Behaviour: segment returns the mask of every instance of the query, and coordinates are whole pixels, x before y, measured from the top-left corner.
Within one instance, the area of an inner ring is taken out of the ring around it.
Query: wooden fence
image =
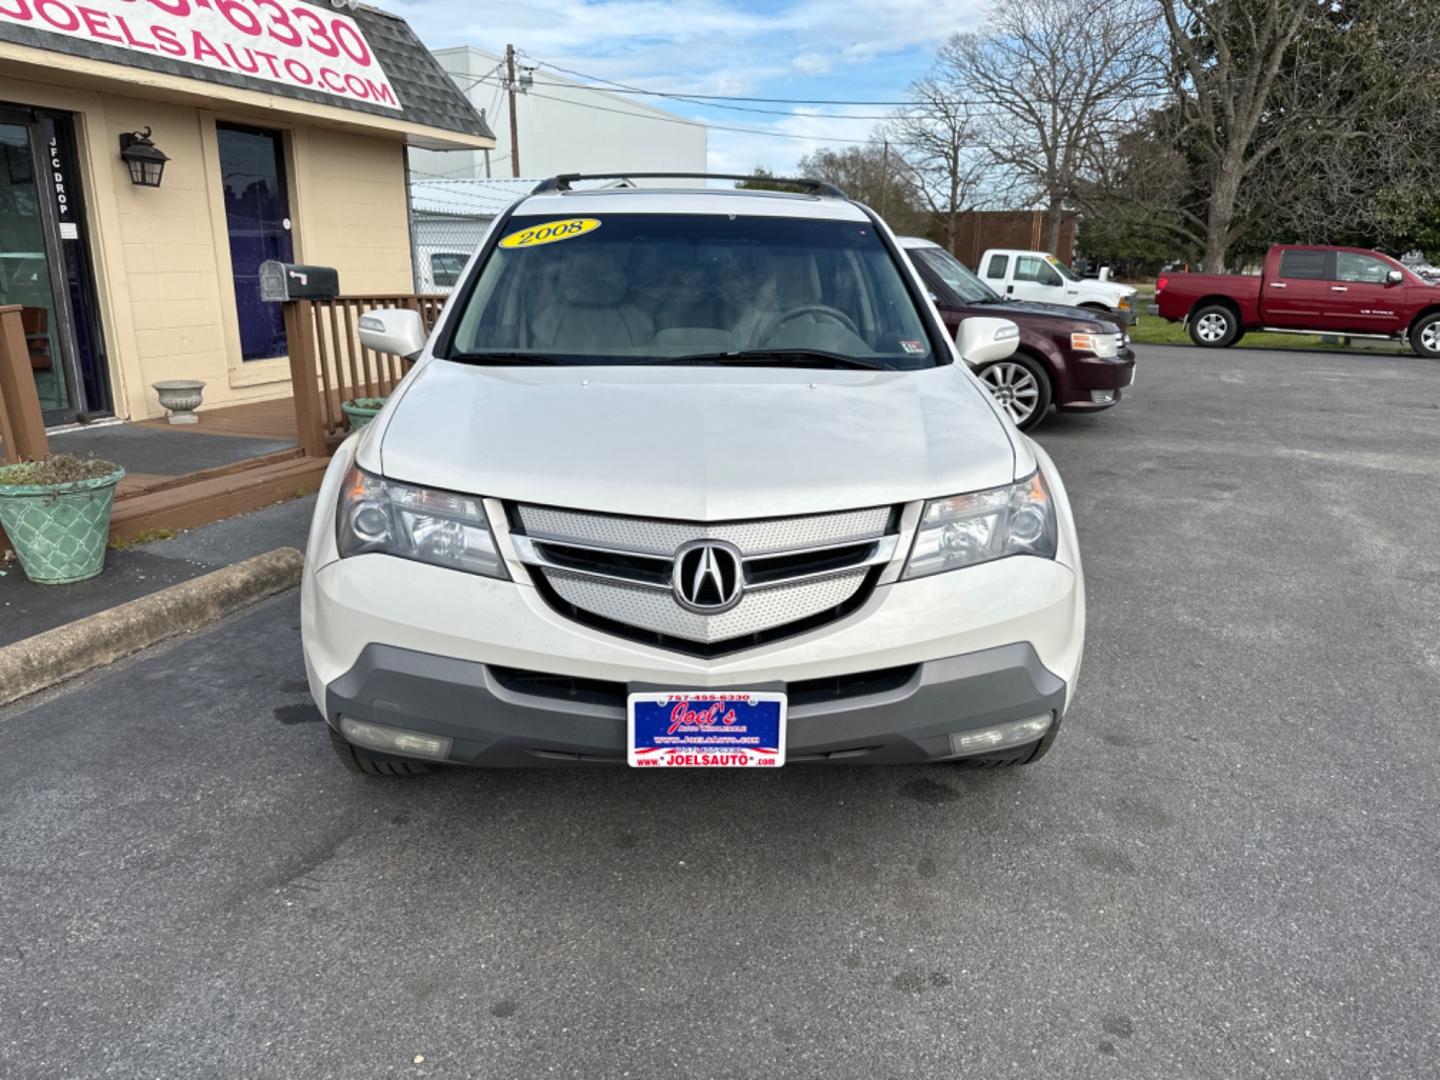
[[[428,331],[434,325],[447,298],[443,295],[343,296],[331,301],[295,301],[285,304],[285,324],[288,337],[298,443],[307,456],[326,457],[349,429],[339,403],[350,398],[385,397],[409,368],[409,360],[363,348],[358,337],[358,318],[366,311],[379,308],[408,308],[419,312]]]
[[[3,444],[3,462],[13,462],[46,457],[48,446],[23,324],[20,305],[0,306],[0,440]]]

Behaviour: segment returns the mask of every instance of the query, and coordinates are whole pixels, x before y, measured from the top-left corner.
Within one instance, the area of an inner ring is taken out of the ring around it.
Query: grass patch
[[[118,551],[125,551],[137,546],[158,541],[172,540],[178,535],[176,530],[169,528],[160,528],[145,531],[123,539],[112,540],[109,545],[110,549]]]
[[[1375,352],[1382,355],[1403,355],[1411,352],[1406,346],[1398,342],[1393,343],[1365,340],[1363,345],[1358,343],[1343,345],[1337,342],[1322,342],[1319,335],[1307,335],[1249,331],[1235,347],[1285,350],[1360,351]],[[1131,342],[1142,344],[1179,345],[1194,347],[1183,324],[1151,316],[1143,316],[1139,324],[1130,328]]]

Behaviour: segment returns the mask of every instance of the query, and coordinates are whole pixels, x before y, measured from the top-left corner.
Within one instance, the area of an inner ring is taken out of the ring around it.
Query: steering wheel
[[[795,319],[808,314],[822,316],[837,322],[848,331],[857,337],[861,336],[855,323],[846,313],[830,306],[818,304],[810,304],[793,308],[775,317],[755,339],[763,347],[782,326]]]

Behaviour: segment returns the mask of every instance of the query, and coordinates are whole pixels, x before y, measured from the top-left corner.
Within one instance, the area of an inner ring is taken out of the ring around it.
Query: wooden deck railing
[[[385,396],[409,369],[409,362],[399,357],[378,353],[360,345],[357,328],[358,318],[366,311],[379,308],[410,308],[420,313],[428,331],[434,324],[447,298],[442,295],[343,296],[329,301],[292,301],[285,305],[286,330],[289,342],[292,382],[299,446],[309,456],[327,456],[349,429],[339,403],[344,399]]]
[[[12,462],[42,458],[48,453],[47,440],[23,325],[20,305],[0,306],[0,440],[3,444],[3,461]]]

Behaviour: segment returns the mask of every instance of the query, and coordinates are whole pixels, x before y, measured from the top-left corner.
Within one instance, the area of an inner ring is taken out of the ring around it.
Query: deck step
[[[125,540],[162,529],[178,530],[196,527],[316,491],[330,461],[324,458],[288,457],[281,460],[258,458],[252,466],[177,478],[183,482],[117,496],[111,521],[110,540]]]

